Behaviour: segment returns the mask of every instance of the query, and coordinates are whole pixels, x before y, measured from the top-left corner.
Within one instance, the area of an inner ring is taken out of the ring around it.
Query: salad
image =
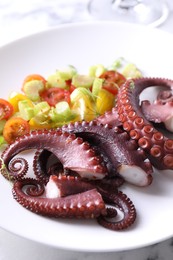
[[[70,122],[86,120],[86,121],[90,121],[110,110],[115,106],[116,98],[120,85],[127,79],[141,77],[142,73],[133,63],[125,61],[123,58],[118,58],[111,66],[107,67],[101,64],[94,65],[90,67],[87,74],[80,74],[74,66],[70,65],[66,68],[61,70],[57,70],[46,78],[44,75],[36,74],[28,75],[23,81],[22,86],[19,87],[19,91],[10,93],[7,100],[0,98],[0,145],[12,143],[16,138],[31,131],[30,130],[48,128],[46,129],[61,127],[61,126]]]

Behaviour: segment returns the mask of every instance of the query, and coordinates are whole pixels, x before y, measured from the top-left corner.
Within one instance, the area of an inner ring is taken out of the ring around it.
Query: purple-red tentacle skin
[[[12,191],[14,199],[16,199],[22,206],[35,213],[49,217],[62,218],[96,218],[101,225],[112,230],[121,230],[126,229],[134,223],[136,216],[136,210],[133,204],[127,196],[121,192],[115,191],[117,192],[111,193],[107,189],[105,190],[99,187],[95,187],[95,183],[82,180],[81,178],[69,176],[51,176],[49,181],[46,186],[34,179],[28,178],[16,181],[14,183]],[[123,217],[120,221],[114,222],[108,220],[116,215],[116,210],[106,207],[105,202],[120,209],[123,213]]]
[[[33,131],[29,134],[23,136],[19,138],[4,151],[1,157],[1,162],[3,162],[9,172],[13,173],[13,169],[9,169],[9,163],[12,158],[16,155],[25,150],[32,149],[45,149],[49,151],[55,155],[59,160],[62,164],[65,169],[70,169],[77,172],[80,176],[91,178],[104,178],[107,173],[107,170],[105,166],[101,157],[96,155],[94,150],[91,147],[89,143],[83,141],[83,139],[75,136],[75,134],[64,133],[60,129],[56,130],[43,130]]]
[[[65,170],[62,164],[56,156],[52,153],[51,152],[44,149],[41,149],[36,151],[34,156],[33,163],[33,170],[35,175],[37,179],[38,180],[46,184],[48,181],[51,174],[56,175],[63,174]]]
[[[90,190],[82,192],[78,194],[74,194],[64,197],[53,198],[39,197],[31,196],[31,194],[27,195],[23,190],[24,185],[37,185],[36,180],[24,179],[20,181],[15,181],[12,192],[13,192],[13,197],[24,207],[35,213],[46,216],[50,217],[59,218],[95,218],[101,215],[107,215],[105,204],[99,192],[95,189]]]
[[[152,181],[152,177],[151,175],[152,171],[152,167],[150,163],[145,161],[146,157],[145,153],[141,150],[139,150],[136,141],[130,139],[128,134],[117,127],[112,128],[110,125],[103,125],[95,121],[88,122],[82,121],[84,122],[79,122],[71,123],[67,125],[62,127],[62,130],[66,132],[75,133],[75,135],[81,137],[92,144],[99,153],[100,151],[106,164],[109,172],[109,176],[114,176],[118,174],[123,177],[126,181],[134,184],[140,186],[145,186],[149,185]]]
[[[120,89],[118,96],[117,103],[117,107],[119,118],[123,125],[123,129],[128,132],[132,139],[137,140],[139,145],[143,150],[147,152],[149,159],[154,166],[159,169],[173,169],[173,140],[168,138],[161,132],[156,129],[151,122],[148,121],[145,117],[140,106],[139,97],[143,90],[149,87],[161,87],[166,90],[173,89],[173,82],[172,80],[157,78],[140,78],[142,79],[127,80],[124,85]]]
[[[36,179],[45,184],[48,182],[50,175],[62,176],[63,175],[70,177],[70,176],[75,177],[79,177],[79,175],[78,174],[74,172],[69,170],[67,171],[63,170],[63,168],[57,157],[55,157],[55,155],[50,152],[46,150],[37,150],[34,157],[33,164],[33,168]],[[93,181],[97,184],[106,187],[106,186],[110,188],[120,187],[125,181],[120,175],[116,175],[112,177],[108,176],[100,180],[92,180],[93,183]]]
[[[120,191],[116,194],[105,194],[107,193],[102,194],[104,201],[109,204],[119,209],[123,214],[122,218],[118,221],[113,221],[114,214],[112,217],[112,210],[110,213],[111,213],[109,217],[109,211],[108,210],[108,215],[104,216],[102,215],[97,218],[98,223],[108,229],[117,231],[119,230],[123,230],[128,228],[135,222],[136,218],[136,210],[134,205],[132,202],[123,192]]]
[[[112,127],[121,126],[122,124],[120,120],[119,121],[119,117],[116,107],[114,107],[109,111],[107,111],[102,115],[96,118],[96,121],[104,125],[108,124],[112,126]]]

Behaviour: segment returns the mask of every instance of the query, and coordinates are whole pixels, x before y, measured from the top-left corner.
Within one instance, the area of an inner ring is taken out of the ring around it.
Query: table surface
[[[19,0],[0,0],[0,45],[3,45],[9,42],[22,37],[45,29],[63,23],[86,21],[92,19],[86,11],[86,5],[89,0],[78,1],[80,0],[70,0],[66,1],[62,0],[31,0],[27,1]],[[29,260],[43,260],[47,259],[52,260],[58,259],[65,260],[77,259],[84,260],[88,260],[97,259],[101,260],[106,258],[108,260],[173,260],[173,238],[151,246],[139,249],[122,252],[108,252],[102,253],[80,252],[65,251],[65,250],[53,248],[19,237],[0,228],[0,260],[24,260],[22,259]],[[160,30],[164,30],[173,34],[173,1],[167,0],[170,12],[168,18],[165,23],[160,26]],[[55,13],[55,7],[59,3],[58,12]],[[76,16],[76,11],[77,10],[79,15]],[[66,8],[64,8],[65,2],[66,4]]]

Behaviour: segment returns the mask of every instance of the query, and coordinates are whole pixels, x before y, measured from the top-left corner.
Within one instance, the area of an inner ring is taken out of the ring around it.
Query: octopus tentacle
[[[0,166],[1,170],[1,174],[8,180],[12,181],[16,179],[19,180],[23,178],[26,174],[28,170],[29,166],[27,160],[23,158],[17,158],[13,159],[9,162],[8,169],[8,171],[5,164],[4,163],[3,159],[1,157]]]
[[[39,184],[34,180],[28,179],[24,179],[21,181],[15,181],[12,192],[13,192],[13,197],[23,206],[35,213],[51,217],[60,218],[58,217],[65,218],[95,218],[101,215],[106,215],[106,209],[105,204],[99,192],[95,189],[85,191],[79,194],[74,194],[64,197],[52,198],[52,199],[44,197],[32,197],[22,190],[25,185]]]
[[[119,117],[116,107],[114,107],[109,111],[107,111],[102,115],[96,118],[96,121],[104,125],[108,124],[112,126],[112,127],[121,126],[122,124],[120,120],[119,121]]]
[[[27,149],[45,149],[49,151],[55,155],[59,160],[62,164],[65,169],[70,169],[76,171],[80,175],[84,177],[93,178],[103,178],[107,173],[107,169],[104,164],[101,156],[97,155],[88,142],[84,142],[82,138],[76,137],[75,134],[64,133],[59,129],[54,130],[42,130],[34,131],[27,135],[22,136],[22,137],[17,139],[14,143],[7,147],[3,153],[1,158],[8,170],[10,160],[17,154]]]
[[[147,120],[141,109],[139,100],[139,96],[144,89],[155,86],[164,88],[165,90],[169,90],[173,88],[173,82],[172,80],[157,78],[139,78],[141,79],[127,80],[125,83],[120,89],[118,96],[117,103],[117,110],[119,115],[119,119],[123,125],[123,129],[128,132],[132,139],[139,141],[138,142],[139,147],[143,149],[147,154],[149,159],[154,166],[159,169],[173,169],[173,140],[169,138],[161,132],[155,128],[151,122]]]
[[[59,160],[54,154],[47,150],[43,149],[44,150],[40,149],[35,152],[35,153],[33,161],[33,170],[37,180],[38,180],[46,184],[48,182],[50,175],[54,174],[58,175],[63,173],[64,171],[62,163]]]
[[[133,203],[132,202],[123,192],[119,191],[118,194],[102,194],[103,198],[105,202],[116,207],[122,211],[123,213],[123,218],[118,221],[113,221],[113,218],[117,215],[112,213],[112,208],[110,212],[108,210],[108,215],[104,216],[99,216],[97,219],[98,223],[104,227],[108,229],[115,230],[121,230],[126,229],[131,226],[134,222],[136,218],[136,210]]]
[[[150,163],[145,161],[146,157],[144,151],[140,150],[137,145],[136,141],[130,139],[128,134],[117,127],[112,128],[111,126],[107,125],[103,125],[95,121],[87,122],[79,122],[71,123],[67,125],[62,127],[62,130],[66,132],[75,133],[75,135],[81,137],[85,140],[89,142],[99,151],[100,151],[107,166],[109,173],[109,177],[118,174],[124,178],[128,182],[132,183],[136,185],[144,186],[149,185],[152,181],[152,177],[151,175],[152,171],[152,167]]]

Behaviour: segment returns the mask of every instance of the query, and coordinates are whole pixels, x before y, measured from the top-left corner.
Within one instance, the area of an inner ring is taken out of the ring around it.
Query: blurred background
[[[88,4],[90,0],[24,0],[0,0],[0,45],[4,44],[15,39],[20,38],[26,35],[31,34],[62,23],[66,23],[81,22],[100,19],[111,19],[111,16],[103,17],[93,16],[89,13],[88,8]],[[169,11],[169,15],[164,23],[160,27],[165,30],[173,32],[173,0],[167,0]],[[115,0],[106,0],[109,2],[113,2]],[[103,0],[99,0],[100,6]],[[153,3],[153,1],[149,1],[147,2]],[[155,1],[158,3],[158,0]],[[137,1],[140,2],[140,0]]]

